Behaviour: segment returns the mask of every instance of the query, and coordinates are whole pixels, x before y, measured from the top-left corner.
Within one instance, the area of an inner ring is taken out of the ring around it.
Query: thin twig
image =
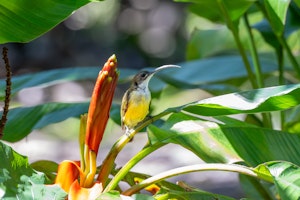
[[[0,122],[0,139],[1,139],[3,135],[3,131],[6,123],[7,121],[7,116],[9,111],[9,107],[11,92],[11,68],[9,63],[8,54],[8,49],[5,47],[3,47],[2,56],[3,54],[3,59],[5,64],[6,74],[6,84],[5,95],[3,111],[2,116]]]

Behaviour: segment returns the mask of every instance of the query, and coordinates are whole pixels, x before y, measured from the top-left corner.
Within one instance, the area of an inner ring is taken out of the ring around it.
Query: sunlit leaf
[[[77,9],[86,4],[90,2],[90,0],[63,1],[57,0],[45,0],[41,1],[37,0],[28,1],[18,0],[11,0],[9,1],[2,1],[0,8],[0,14],[1,18],[0,25],[1,32],[0,33],[0,44],[11,42],[28,42],[36,38],[51,29],[70,15]]]
[[[208,1],[204,0],[177,0],[175,1],[182,2],[188,2],[195,3],[190,6],[191,11],[201,16],[213,21],[218,21],[221,19],[225,20],[223,14],[220,10],[220,2],[222,2],[227,10],[228,13],[231,20],[234,21],[238,20],[249,8],[256,0],[226,0],[222,1],[212,0]]]
[[[241,160],[228,141],[216,123],[210,122],[205,121],[198,118],[181,113],[177,113],[171,115],[166,122],[162,127],[150,126],[148,128],[148,133],[151,143],[161,142],[166,143],[174,143],[182,146],[190,150],[198,156],[203,160],[207,162],[217,162],[228,163],[237,162]]]
[[[225,117],[215,117],[216,122],[203,120],[201,117],[189,116],[188,114],[176,113],[170,116],[163,126],[159,127],[153,126],[149,126],[148,129],[149,138],[152,143],[160,142],[167,143],[173,143],[178,144],[190,150],[206,162],[235,162],[241,160],[251,166],[256,166],[261,163],[273,160],[284,160],[299,164],[300,160],[298,156],[299,152],[298,145],[300,142],[300,136],[280,131],[254,126],[238,120]]]
[[[275,111],[288,109],[296,106],[300,104],[300,99],[298,98],[300,94],[300,84],[295,84],[293,85],[288,85],[278,86],[260,89],[228,94],[201,100],[195,103],[189,104],[181,108],[184,110],[196,114],[200,115],[209,116],[215,116],[235,114],[255,113],[262,112]]]
[[[290,2],[290,0],[279,0],[275,1],[271,0],[265,0],[264,3],[271,25],[275,34],[279,35],[283,34],[285,22],[286,22],[286,18],[287,12]]]
[[[29,166],[27,157],[21,155],[14,151],[8,146],[0,142],[0,154],[1,158],[0,167],[1,168],[0,175],[0,199],[8,199],[12,198],[17,199],[43,199],[47,198],[54,199],[63,199],[66,195],[62,189],[57,186],[47,186],[43,184],[48,183],[46,178],[43,173],[38,173]]]
[[[237,153],[247,164],[251,166],[255,166],[261,163],[270,161],[275,160],[283,160],[292,162],[297,164],[300,163],[299,157],[297,156],[300,152],[297,147],[300,142],[300,136],[282,131],[259,127],[252,125],[247,124],[247,123],[226,117],[215,117],[219,122],[220,130],[216,129],[216,131],[222,132]],[[261,170],[260,172],[262,175],[263,173]]]
[[[269,162],[258,167],[260,168],[264,168],[269,171],[269,173],[273,176],[276,188],[278,193],[282,200],[283,199],[299,199],[300,197],[300,168],[294,164],[286,162]]]

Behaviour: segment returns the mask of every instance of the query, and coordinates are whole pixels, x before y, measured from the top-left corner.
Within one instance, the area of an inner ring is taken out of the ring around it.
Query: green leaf
[[[89,79],[95,80],[97,78],[98,74],[101,69],[100,67],[74,67],[72,68],[56,69],[35,73],[17,76],[12,77],[12,92],[11,90],[12,95],[16,94],[19,91],[23,89],[37,86],[41,87],[45,87],[65,82],[72,81],[88,80]],[[119,80],[121,82],[128,80],[128,77],[132,75],[137,71],[134,70],[126,69],[122,69]],[[5,88],[5,81],[3,78],[0,83],[0,88],[4,88]],[[0,92],[0,98],[4,100],[5,94],[3,89]]]
[[[228,197],[223,195],[215,194],[200,190],[196,189],[191,190],[193,191],[175,191],[177,190],[161,191],[163,192],[162,194],[158,194],[154,197],[158,200],[170,199],[189,200],[211,200],[215,199],[220,200],[234,200],[234,198]]]
[[[282,49],[281,45],[277,39],[277,38],[270,25],[266,19],[264,19],[258,23],[254,24],[253,27],[254,28],[260,32],[265,41],[277,50],[279,50],[281,47]]]
[[[216,123],[210,122],[191,116],[181,113],[175,113],[170,116],[163,126],[157,127],[152,125],[148,127],[148,134],[150,142],[153,144],[157,142],[170,143],[174,143],[180,145],[196,154],[198,156],[203,160],[207,162],[213,162],[230,163],[237,162],[241,160],[228,141],[222,132],[221,132]]]
[[[225,56],[220,56],[212,58],[209,58],[182,63],[177,64],[183,68],[172,71],[172,77],[168,73],[162,71],[158,76],[168,83],[173,80],[172,84],[177,81],[176,87],[184,88],[193,86],[206,85],[209,83],[214,83],[224,81],[228,81],[237,78],[246,77],[247,73],[244,67],[243,61],[239,55],[229,55]],[[263,67],[262,69],[263,73],[269,73],[273,71],[277,70],[277,65],[273,58],[267,56],[263,56],[260,61]],[[165,75],[169,75],[166,78]],[[227,71],[230,70],[230,73]]]
[[[198,59],[218,54],[225,50],[229,51],[237,48],[236,47],[232,35],[229,30],[224,27],[223,28],[219,28],[214,30],[213,29],[207,30],[194,30],[188,43],[186,54],[187,54],[187,59],[190,60]],[[209,40],[206,38],[210,38]]]
[[[275,161],[277,162],[270,162],[262,165],[265,165],[259,167],[261,168],[265,167],[264,168],[269,171],[269,173],[273,176],[275,184],[276,187],[279,195],[283,200],[294,199],[299,199],[300,197],[300,168],[294,164],[292,163],[285,162],[279,161]]]
[[[180,113],[175,113],[170,116],[163,126],[159,127],[153,126],[149,126],[148,129],[149,140],[153,143],[159,142],[168,143],[173,143],[178,144],[191,151],[201,158],[203,160],[207,162],[215,162],[230,163],[242,160],[249,166],[256,166],[261,163],[273,160],[283,160],[292,162],[296,164],[300,163],[299,155],[300,153],[298,146],[300,143],[300,136],[280,131],[254,126],[238,120],[226,117],[217,117],[212,121],[208,121],[195,116],[189,116],[188,114]]]
[[[15,142],[20,140],[28,135],[32,130],[41,128],[47,125],[58,122],[62,121],[70,117],[78,117],[82,114],[86,113],[88,109],[89,103],[85,102],[86,103],[49,103],[41,105],[30,107],[22,107],[10,109],[8,116],[8,120],[4,130],[4,135],[2,139],[11,142]]]
[[[216,0],[209,0],[211,1],[203,0],[175,0],[178,2],[188,2],[195,3],[190,6],[191,11],[200,16],[208,19],[212,21],[218,21],[222,18],[224,20],[222,11],[221,13],[220,10],[220,1]],[[234,21],[238,20],[249,8],[256,0],[224,0],[222,2],[226,8],[228,13],[231,20]]]
[[[31,167],[35,170],[41,172],[43,172],[52,183],[54,183],[55,177],[56,177],[55,173],[56,174],[58,170],[58,164],[53,161],[44,160],[40,160],[30,164]]]
[[[11,0],[9,1],[2,1],[0,8],[0,14],[1,18],[0,25],[1,32],[0,33],[0,44],[11,42],[28,42],[34,39],[48,31],[65,19],[70,15],[77,9],[86,4],[90,2],[90,0],[67,0],[63,1],[59,0],[45,0],[41,1],[37,0],[26,1],[20,0]]]
[[[297,156],[300,152],[298,146],[300,143],[300,135],[291,134],[286,132],[275,130],[259,127],[253,125],[249,125],[243,122],[228,118],[220,117],[215,118],[220,121],[219,128],[220,129],[216,128],[215,131],[222,132],[239,156],[250,166],[256,166],[263,162],[267,162],[273,160],[283,160],[295,163],[296,164],[300,164],[300,158]],[[262,172],[259,173],[263,174]]]
[[[296,106],[300,104],[300,99],[298,98],[300,94],[300,84],[296,84],[292,85],[285,85],[247,91],[228,94],[201,100],[195,103],[189,104],[182,107],[182,110],[199,115],[210,116],[215,116],[237,114],[254,113],[276,111],[288,109]]]
[[[5,200],[6,199],[45,199],[46,197],[52,199],[63,199],[66,195],[62,189],[57,186],[46,186],[43,184],[47,183],[47,179],[43,173],[37,173],[29,166],[27,157],[21,155],[14,151],[8,146],[0,142],[0,154],[1,158],[0,167],[0,198]]]
[[[274,187],[274,185],[270,183],[262,182],[258,179],[248,176],[241,174],[239,174],[239,177],[240,183],[246,195],[249,199],[275,199],[275,196],[271,194],[270,190],[269,192],[269,187]]]
[[[299,8],[300,6],[300,0],[294,0],[294,1]]]
[[[290,0],[275,0],[277,1],[271,0],[265,0],[264,2],[267,13],[268,14],[270,23],[274,32],[278,35],[282,35],[284,31],[284,26],[286,21],[286,17],[288,9],[290,2]]]
[[[284,128],[284,130],[286,130],[291,133],[293,133],[300,134],[300,108],[299,106],[295,108],[288,112],[287,117],[285,121]]]

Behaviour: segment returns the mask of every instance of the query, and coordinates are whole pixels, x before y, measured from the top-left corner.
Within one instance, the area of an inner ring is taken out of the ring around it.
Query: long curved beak
[[[161,66],[157,68],[153,71],[151,73],[153,74],[165,69],[172,68],[182,68],[180,66],[176,65],[164,65],[162,66]]]

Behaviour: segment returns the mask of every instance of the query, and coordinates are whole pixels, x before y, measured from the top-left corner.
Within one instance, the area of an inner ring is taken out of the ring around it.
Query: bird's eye
[[[146,73],[142,73],[141,76],[142,78],[146,77],[147,74]]]

